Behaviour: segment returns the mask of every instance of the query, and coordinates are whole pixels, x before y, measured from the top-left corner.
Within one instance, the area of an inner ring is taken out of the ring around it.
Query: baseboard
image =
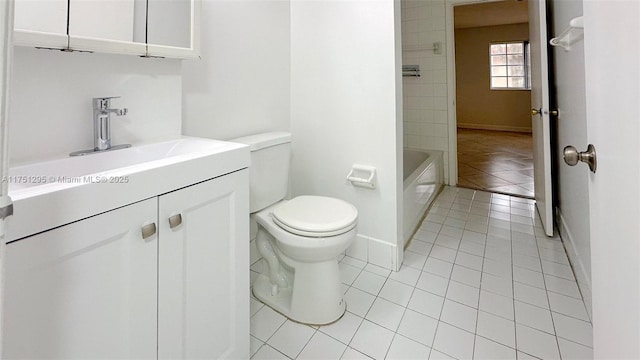
[[[387,269],[395,271],[399,270],[398,261],[398,246],[375,238],[359,234],[358,234],[353,244],[346,250],[346,255]]]
[[[503,131],[525,133],[532,133],[532,129],[529,127],[519,127],[499,125],[483,124],[458,123],[457,123],[457,127],[467,129],[482,130]]]
[[[364,261],[368,261],[368,247],[369,239],[366,237],[359,234],[356,237],[356,238],[350,247],[346,251],[346,255],[353,258]]]
[[[576,250],[574,240],[563,216],[559,208],[556,208],[556,221],[560,236],[565,246],[569,260],[574,270],[577,279],[578,286],[582,295],[590,318],[592,319],[592,299],[591,280],[589,275],[586,271],[584,266]]]

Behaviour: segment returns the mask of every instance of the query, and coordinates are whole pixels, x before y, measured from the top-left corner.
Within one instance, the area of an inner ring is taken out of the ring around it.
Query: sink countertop
[[[14,215],[8,218],[7,242],[12,241],[104,212],[248,167],[250,163],[249,148],[245,145],[230,142],[188,137],[179,137],[174,139],[147,144],[135,145],[130,148],[77,157],[69,157],[9,168],[9,193],[14,203]]]

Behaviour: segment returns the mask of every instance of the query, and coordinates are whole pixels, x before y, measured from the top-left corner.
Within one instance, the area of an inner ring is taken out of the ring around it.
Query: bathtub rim
[[[403,191],[407,189],[407,186],[417,179],[417,177],[421,175],[428,165],[432,163],[435,157],[441,155],[444,157],[444,152],[439,150],[428,150],[412,148],[403,148],[403,152],[406,150],[424,153],[429,156],[424,160],[418,166],[407,178],[403,179]]]
[[[428,154],[427,158],[421,162],[419,166],[403,181],[403,204],[402,208],[403,214],[403,249],[410,245],[411,240],[420,227],[420,225],[424,220],[437,197],[444,188],[444,152],[437,150],[428,150],[409,148],[403,148],[403,151],[408,150],[422,152]],[[431,164],[438,167],[439,180],[437,188],[431,196],[427,204],[418,211],[411,211],[411,215],[407,211],[409,204],[405,203],[407,196],[407,189],[413,187],[418,179]]]

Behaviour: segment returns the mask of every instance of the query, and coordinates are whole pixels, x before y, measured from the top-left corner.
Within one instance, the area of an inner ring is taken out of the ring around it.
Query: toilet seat
[[[291,233],[302,236],[311,237],[326,237],[339,235],[352,229],[356,226],[358,213],[356,208],[352,205],[344,201],[334,198],[319,196],[299,196],[274,208],[271,214],[273,221],[281,228]]]

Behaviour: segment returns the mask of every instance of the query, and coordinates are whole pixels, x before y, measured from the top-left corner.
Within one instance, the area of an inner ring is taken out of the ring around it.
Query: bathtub
[[[403,182],[404,186],[403,199],[403,230],[404,244],[406,245],[418,226],[419,226],[424,215],[429,206],[433,201],[443,185],[443,155],[442,151],[424,150],[404,149],[403,154]]]

